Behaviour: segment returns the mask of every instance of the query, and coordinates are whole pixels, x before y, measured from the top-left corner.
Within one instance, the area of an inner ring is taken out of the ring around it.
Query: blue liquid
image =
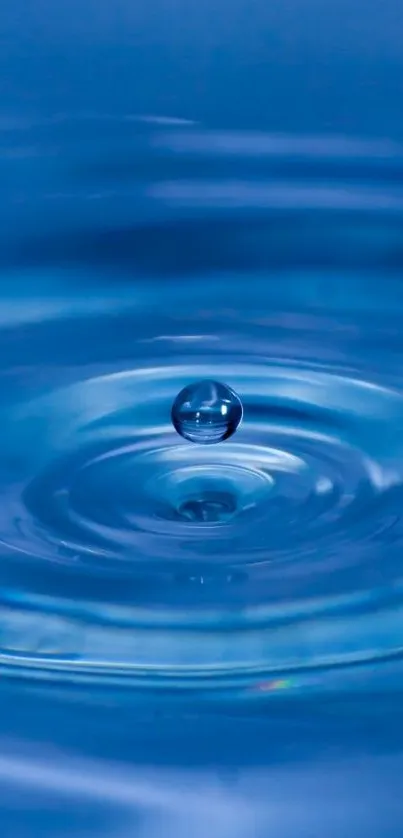
[[[0,835],[61,838],[174,835],[178,838],[264,838],[268,835],[401,838],[403,635],[403,235],[403,129],[399,103],[402,58],[398,1],[349,4],[298,3],[217,4],[100,2],[62,3],[7,2],[2,65],[0,231]],[[185,444],[170,423],[172,400],[190,381],[228,381],[242,399],[246,422],[222,444]],[[98,10],[105,30],[97,34]]]
[[[180,435],[191,442],[206,445],[215,444],[230,438],[236,431],[242,419],[243,410],[241,401],[235,392],[225,384],[208,380],[195,383],[186,387],[179,393],[174,402],[171,413],[172,421],[175,428]]]
[[[284,688],[293,695],[366,689],[370,677],[379,688],[387,662],[403,644],[400,594],[403,490],[401,319],[403,312],[401,233],[403,204],[398,187],[403,151],[381,140],[275,139],[269,134],[218,134],[210,129],[108,120],[108,159],[117,133],[132,163],[150,173],[157,166],[176,171],[178,182],[124,203],[116,149],[114,175],[120,212],[109,191],[96,202],[76,199],[70,215],[65,198],[84,129],[82,120],[73,117],[62,153],[51,160],[59,181],[50,211],[32,215],[26,202],[8,204],[18,218],[2,248],[1,428],[0,600],[5,610],[0,661],[29,680],[39,666],[44,681],[90,680],[96,687],[109,679],[159,700],[187,689],[202,705],[211,698],[239,703],[280,699]],[[85,196],[89,180],[104,171],[105,149],[98,145],[100,120],[84,119],[89,148],[96,150],[99,169],[88,159],[79,183]],[[24,159],[24,177],[41,184],[47,145],[41,154]],[[270,176],[273,155],[288,177],[265,192],[262,185]],[[57,121],[43,124],[49,146],[65,134]],[[238,206],[226,180],[217,177],[222,167],[239,185]],[[278,673],[289,687],[260,689]],[[173,422],[180,434],[198,444],[184,444],[169,421],[174,393]],[[390,678],[399,681],[402,664],[394,658]],[[195,180],[203,162],[210,186]],[[42,207],[48,207],[48,183],[42,183]],[[29,148],[39,128],[26,128]],[[341,166],[348,190],[336,186]],[[247,420],[237,434],[243,406]],[[10,145],[21,135],[9,131]],[[364,175],[374,186],[362,189]],[[133,626],[142,642],[133,644]],[[325,205],[321,183],[328,182]]]

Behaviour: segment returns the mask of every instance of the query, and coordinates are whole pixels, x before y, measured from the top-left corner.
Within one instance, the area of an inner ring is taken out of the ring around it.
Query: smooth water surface
[[[96,14],[88,1],[87,16],[76,18],[61,7],[57,22],[29,3],[21,17],[17,1],[5,17],[0,132],[0,493],[0,665],[1,685],[0,832],[6,836],[98,836],[264,838],[271,833],[299,838],[402,835],[403,811],[399,799],[403,761],[401,714],[403,626],[403,130],[397,102],[403,64],[396,43],[398,10],[351,11],[352,43],[337,29],[335,17],[310,2],[303,16],[290,8],[248,11],[239,0],[230,16],[192,8],[185,19],[181,5],[137,12],[118,2],[113,17],[103,3]],[[187,387],[209,383],[200,416]],[[225,387],[212,423],[211,381]],[[323,40],[313,38],[315,21]]]

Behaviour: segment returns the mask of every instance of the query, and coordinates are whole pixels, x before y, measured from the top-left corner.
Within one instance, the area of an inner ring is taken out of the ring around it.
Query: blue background
[[[17,280],[7,243],[19,240],[20,232],[69,228],[76,213],[80,224],[88,210],[61,202],[56,216],[45,207],[36,217],[36,196],[64,184],[64,151],[53,168],[40,156],[14,173],[10,150],[53,141],[46,125],[59,125],[57,143],[85,146],[87,156],[100,163],[95,180],[118,144],[119,128],[111,129],[107,118],[144,115],[196,121],[215,129],[264,131],[297,135],[349,135],[360,138],[403,139],[403,7],[400,0],[273,0],[203,0],[149,0],[143,3],[126,0],[12,0],[0,8],[0,170],[3,317],[9,318],[9,300],[18,300],[14,322],[25,322],[24,312],[55,306],[80,288],[80,280],[34,270]],[[402,697],[400,671],[368,680],[358,693],[310,695],[245,707],[228,702],[215,709],[190,698],[153,703],[110,689],[12,679],[0,674],[0,832],[7,838],[86,836],[193,838],[264,838],[269,835],[303,838],[354,836],[401,838],[403,827],[401,792],[403,769]],[[388,293],[375,283],[371,298],[348,279],[345,285],[312,292],[324,308],[338,295],[347,308],[377,307],[377,295]],[[123,276],[110,270],[89,281],[92,292],[110,299]],[[132,211],[123,201],[105,204],[104,212],[109,221]],[[292,301],[305,304],[313,290],[296,285]],[[102,116],[99,129],[85,129],[85,117]],[[129,169],[133,162],[129,139],[124,140]],[[70,115],[84,116],[84,122],[71,128]],[[26,243],[18,250],[21,261],[30,252]],[[100,217],[91,207],[87,214],[96,225]],[[125,179],[122,162],[112,176]],[[15,196],[35,196],[21,205]],[[56,245],[56,263],[65,244]]]

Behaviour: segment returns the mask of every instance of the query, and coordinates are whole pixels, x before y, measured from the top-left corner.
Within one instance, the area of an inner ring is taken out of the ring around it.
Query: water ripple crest
[[[343,141],[298,145],[298,138],[243,137],[152,125],[148,163],[157,166],[162,181],[145,185],[136,207],[151,214],[143,225],[57,239],[57,228],[40,271],[26,241],[31,269],[10,274],[9,292],[2,290],[1,375],[0,505],[1,668],[9,677],[99,679],[144,689],[238,696],[242,699],[358,684],[360,673],[401,660],[402,647],[403,390],[401,381],[401,189],[389,184],[401,168],[401,147],[381,146],[378,151]],[[171,424],[172,400],[190,382],[213,378],[228,384],[243,399],[244,421],[235,435],[219,445],[199,446],[180,439]],[[346,187],[336,201],[323,191],[318,202],[317,183],[342,166]],[[74,240],[75,270],[48,266]],[[298,186],[284,201],[284,183],[272,171],[273,159]],[[368,204],[366,180],[373,156],[376,187]],[[312,200],[300,188],[307,161],[310,166]],[[207,177],[195,185],[193,177],[202,158]],[[99,247],[106,264],[88,266]],[[109,275],[117,246],[126,251]],[[240,166],[244,173],[235,184],[232,170]],[[220,166],[227,165],[224,184],[217,176]],[[148,146],[137,124],[139,148]],[[118,168],[108,174],[117,182],[123,173]],[[194,214],[190,218],[181,214],[184,203]]]

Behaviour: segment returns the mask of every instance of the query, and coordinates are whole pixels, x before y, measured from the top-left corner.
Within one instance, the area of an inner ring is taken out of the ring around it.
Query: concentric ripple
[[[10,546],[31,552],[54,561],[58,544],[80,555],[80,565],[116,569],[116,560],[122,563],[121,573],[134,573],[141,567],[174,568],[180,559],[217,565],[228,562],[228,552],[233,564],[263,566],[269,574],[278,561],[292,563],[295,577],[307,574],[306,560],[320,548],[331,550],[332,568],[347,564],[338,553],[345,539],[350,543],[353,529],[360,541],[353,546],[356,557],[362,538],[378,527],[369,511],[379,495],[400,483],[400,435],[390,444],[390,422],[403,419],[403,400],[399,394],[364,382],[312,370],[266,365],[261,369],[234,363],[218,368],[219,374],[233,381],[243,394],[246,414],[246,429],[228,443],[207,451],[204,447],[178,443],[169,422],[171,394],[186,380],[190,367],[163,366],[92,378],[31,404],[13,418],[24,437],[16,439],[18,451],[35,474],[2,513],[15,527],[8,537]],[[193,503],[219,504],[222,498],[223,519],[199,520],[189,512]],[[21,449],[34,417],[38,417],[35,448]],[[206,366],[193,365],[193,374],[205,376]],[[363,448],[360,444],[366,433],[373,438]],[[303,569],[297,565],[302,555],[305,559]],[[383,439],[387,434],[389,443],[386,451]]]
[[[2,572],[13,631],[3,633],[3,664],[26,665],[46,671],[51,667],[78,675],[91,667],[105,675],[138,677],[150,687],[155,676],[170,684],[192,685],[194,678],[208,686],[235,682],[248,691],[271,677],[270,672],[327,666],[374,655],[373,640],[362,627],[372,620],[387,586],[400,586],[399,514],[403,498],[403,397],[399,391],[309,365],[234,359],[216,363],[216,374],[243,395],[244,424],[236,437],[218,446],[199,446],[179,440],[169,421],[172,397],[190,377],[206,377],[212,363],[157,364],[88,378],[9,409],[3,420],[3,461],[12,464],[14,480],[3,487],[0,525],[4,556]],[[18,601],[23,603],[15,628],[13,613]]]
[[[89,186],[81,170],[82,189],[74,204],[82,213],[55,212],[54,226],[30,237],[25,227],[2,248],[5,281],[1,308],[0,473],[0,671],[10,676],[79,679],[97,678],[167,695],[166,690],[238,698],[356,686],[366,665],[382,673],[402,656],[403,412],[401,316],[403,311],[401,149],[398,145],[279,137],[215,134],[201,129],[139,124],[132,120],[125,127],[137,144],[125,168],[108,172],[117,189],[101,214],[83,204]],[[236,433],[218,445],[197,445],[180,438],[171,424],[171,405],[186,384],[206,380],[224,382],[243,400],[243,420]],[[157,167],[159,182],[136,181],[130,194],[121,192],[132,160]],[[61,180],[79,176],[75,151],[66,152]],[[87,162],[87,181],[101,175]],[[206,178],[196,183],[200,166]]]

